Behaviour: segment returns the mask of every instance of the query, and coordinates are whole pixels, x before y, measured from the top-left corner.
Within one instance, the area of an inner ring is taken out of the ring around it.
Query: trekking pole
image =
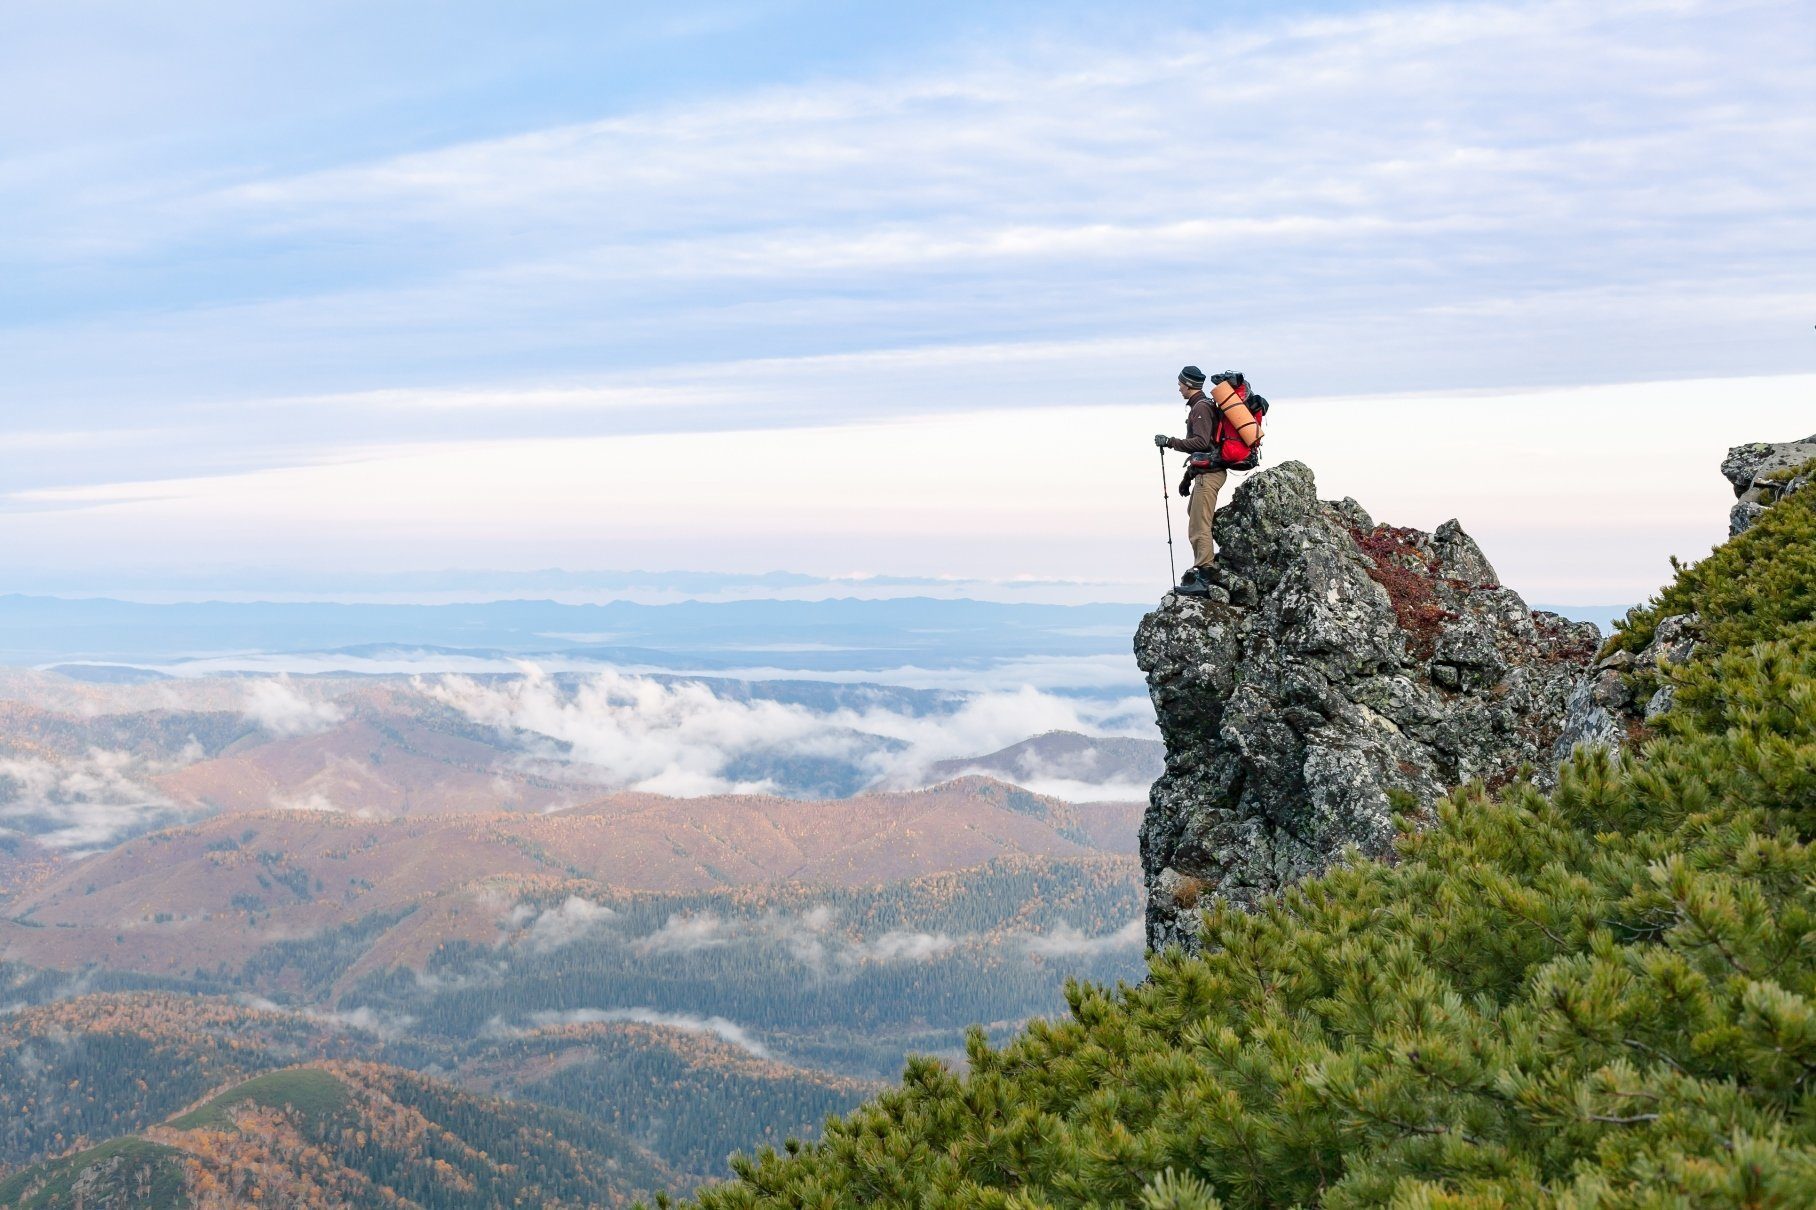
[[[1173,547],[1173,539],[1170,522],[1170,496],[1168,491],[1165,467],[1165,450],[1162,448],[1157,451],[1160,456],[1160,468],[1163,496],[1163,509],[1165,513],[1169,564],[1169,584],[1177,581]]]

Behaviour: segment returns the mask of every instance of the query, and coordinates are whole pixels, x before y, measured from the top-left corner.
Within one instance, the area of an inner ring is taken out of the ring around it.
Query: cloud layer
[[[1006,687],[936,697],[854,688],[846,700],[870,702],[866,707],[830,709],[768,699],[731,680],[719,685],[604,669],[554,676],[536,665],[508,664],[516,676],[432,676],[394,685],[404,716],[424,706],[446,707],[492,733],[499,769],[567,782],[586,791],[632,789],[681,796],[729,793],[780,793],[806,797],[841,797],[867,788],[900,789],[926,785],[937,762],[995,749],[1052,729],[1115,734],[1152,732],[1148,700],[1105,690],[1132,688],[1133,673],[1085,661],[1007,662],[993,670],[911,669],[908,679],[955,687],[992,678]],[[312,737],[347,723],[362,687],[339,677],[297,682],[281,675],[188,680],[83,690],[83,708],[150,713],[96,713],[97,736],[118,744],[120,727],[138,728],[138,742],[163,746],[149,753],[92,745],[71,752],[0,756],[0,835],[25,835],[46,848],[69,851],[100,847],[204,813],[190,790],[164,780],[220,751],[203,747],[185,727],[206,728],[216,742],[238,744],[224,760],[252,757],[248,745]],[[336,764],[349,758],[341,736],[305,744],[256,775],[257,795],[247,806],[362,815],[381,808],[360,799],[359,783],[335,775]],[[540,948],[555,949],[612,922],[611,908],[575,898],[534,918],[516,921]],[[1032,788],[1079,800],[1140,797],[1146,787],[1081,781],[1031,766],[1023,780]],[[235,711],[267,734],[244,736],[217,720]],[[349,732],[356,760],[368,752],[365,734]],[[61,684],[45,688],[47,707],[69,690]],[[841,698],[808,688],[805,697]]]
[[[900,709],[818,711],[782,702],[723,697],[701,682],[669,682],[613,671],[599,672],[570,689],[529,665],[521,677],[487,683],[456,675],[423,684],[425,693],[482,724],[551,741],[542,756],[561,776],[607,786],[676,795],[779,792],[813,777],[814,761],[856,771],[856,784],[899,789],[924,784],[929,768],[938,761],[979,754],[1052,729],[1095,731],[1106,721],[1139,728],[1151,717],[1144,703],[1064,698],[1029,687],[976,694],[948,713],[917,714]],[[1084,791],[1083,797],[1103,797],[1088,787],[1059,783]]]

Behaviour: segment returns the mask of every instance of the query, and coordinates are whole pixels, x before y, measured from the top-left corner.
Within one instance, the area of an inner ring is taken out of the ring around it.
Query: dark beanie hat
[[[1192,386],[1201,387],[1206,379],[1204,372],[1194,365],[1187,365],[1180,372],[1178,377],[1181,382]]]

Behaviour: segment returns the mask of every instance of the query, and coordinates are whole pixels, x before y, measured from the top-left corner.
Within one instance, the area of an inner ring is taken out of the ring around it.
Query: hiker
[[[1191,595],[1203,595],[1210,585],[1214,553],[1212,527],[1218,500],[1231,468],[1244,469],[1254,466],[1262,429],[1256,414],[1247,405],[1249,389],[1241,373],[1229,372],[1215,376],[1213,396],[1203,392],[1206,376],[1196,365],[1185,366],[1178,375],[1178,391],[1188,406],[1187,436],[1182,439],[1155,434],[1155,446],[1188,454],[1186,475],[1180,486],[1181,494],[1190,494],[1187,531],[1195,562],[1181,578],[1177,591]]]

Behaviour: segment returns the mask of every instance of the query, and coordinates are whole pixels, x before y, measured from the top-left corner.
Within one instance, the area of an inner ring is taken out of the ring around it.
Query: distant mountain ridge
[[[36,597],[0,594],[0,664],[179,662],[212,653],[334,652],[366,645],[519,655],[587,652],[607,661],[633,647],[653,662],[692,670],[704,659],[722,668],[727,654],[748,648],[755,664],[780,647],[794,668],[854,669],[895,667],[934,655],[944,660],[1003,658],[1037,652],[1056,655],[1119,652],[1119,634],[1141,614],[1140,606],[1016,604],[941,598],[786,600],[569,605],[545,600],[506,600],[474,604],[410,605],[215,602],[146,604],[99,598]]]
[[[1077,805],[983,778],[964,778],[927,789],[820,802],[748,795],[683,799],[624,792],[551,813],[488,813],[389,820],[318,811],[266,811],[224,815],[141,837],[50,875],[8,901],[0,925],[0,958],[62,970],[92,964],[170,975],[244,961],[265,944],[271,930],[302,936],[375,914],[413,909],[388,944],[404,962],[446,936],[494,937],[492,920],[466,910],[470,886],[501,878],[580,875],[614,887],[672,892],[795,881],[840,887],[884,883],[1014,855],[1065,857],[1104,852],[1132,854],[1140,803]]]

